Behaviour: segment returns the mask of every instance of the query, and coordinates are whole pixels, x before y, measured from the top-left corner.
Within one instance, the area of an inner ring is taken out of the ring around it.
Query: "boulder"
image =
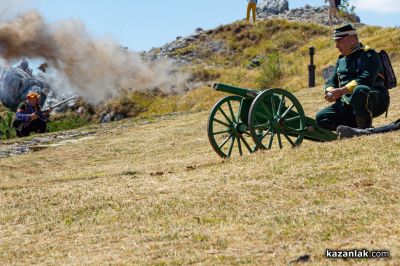
[[[257,5],[257,7],[260,13],[275,14],[275,15],[280,14],[284,12],[289,10],[289,4],[287,0],[264,0]]]
[[[111,118],[110,114],[106,113],[108,112],[103,112],[100,117],[99,122],[100,123],[107,123],[111,122]]]
[[[314,7],[307,4],[303,7],[299,8],[291,9],[286,8],[286,1],[282,0],[266,0],[258,4],[258,19],[268,19],[275,18],[306,22],[313,22],[325,25],[329,25],[328,6],[324,6]],[[340,18],[334,18],[333,23],[335,25],[339,25],[351,22],[357,26],[361,25],[360,24],[360,18],[357,16],[352,14],[344,13]]]

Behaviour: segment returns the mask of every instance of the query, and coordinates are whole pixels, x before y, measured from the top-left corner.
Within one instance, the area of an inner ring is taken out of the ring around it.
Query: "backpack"
[[[393,69],[389,56],[386,51],[382,50],[378,53],[378,54],[382,63],[384,72],[383,75],[379,74],[384,80],[384,82],[385,88],[390,89],[395,88],[397,85],[397,81],[396,76]],[[357,61],[357,73],[362,67],[361,57],[359,57]]]
[[[391,62],[389,57],[385,50],[381,50],[379,53],[380,59],[381,59],[384,70],[385,87],[388,89],[391,89],[396,87],[397,85],[397,81]]]

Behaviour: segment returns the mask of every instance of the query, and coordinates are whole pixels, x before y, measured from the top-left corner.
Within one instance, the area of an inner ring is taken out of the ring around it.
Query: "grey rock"
[[[265,58],[265,56],[261,56],[259,55],[257,56],[252,59],[251,58],[250,64],[246,67],[249,69],[251,69],[255,68],[260,67],[263,62],[263,61]]]
[[[0,66],[0,100],[2,104],[11,110],[16,111],[18,104],[25,100],[29,91],[34,91],[40,94],[40,103],[43,109],[47,109],[51,106],[73,96],[70,92],[59,92],[60,84],[53,75],[49,74],[44,70],[36,75],[35,76],[29,68],[28,61],[25,60],[21,63],[23,66],[9,68]],[[54,111],[59,112],[65,112],[68,106],[67,104],[59,107]]]
[[[192,35],[185,37],[177,37],[176,40],[166,44],[160,48],[154,48],[147,52],[142,54],[143,57],[152,61],[162,60],[166,59],[170,60],[176,64],[183,66],[191,64],[193,62],[202,63],[204,58],[211,53],[218,53],[229,52],[229,48],[224,41],[214,41],[208,40],[207,32],[198,27]],[[258,11],[258,18],[261,19],[277,18],[303,22],[311,22],[324,25],[329,25],[328,8],[327,6],[321,6],[315,7],[308,5],[304,7],[289,10],[289,4],[287,0],[265,0],[260,2],[257,7]],[[183,54],[176,53],[177,50],[187,47],[193,43],[199,44],[191,51],[187,51]],[[350,22],[342,17],[333,21],[334,26]],[[354,24],[357,27],[361,24]]]
[[[200,27],[199,27],[195,29],[195,32],[198,33],[204,32],[204,30]]]
[[[47,147],[40,147],[40,145],[53,144],[64,140],[81,138],[86,136],[98,134],[100,132],[90,131],[92,132],[86,131],[81,132],[77,131],[66,131],[62,132],[52,135],[45,135],[47,136],[38,135],[33,138],[32,139],[7,145],[0,145],[0,158],[12,157],[40,150]]]
[[[289,4],[287,0],[265,0],[256,5],[260,12],[268,14],[274,14],[276,15],[284,12],[285,11],[289,10]]]
[[[99,118],[99,123],[108,123],[111,121],[111,117],[110,114],[106,113],[108,112],[103,112],[101,115],[100,120]]]
[[[271,3],[276,1],[267,0],[259,4],[259,8],[258,19],[262,19],[275,18],[285,19],[304,22],[313,22],[318,24],[329,25],[328,6],[323,6],[315,7],[308,5],[304,6],[306,7],[291,9],[290,11],[289,9],[277,12],[271,11],[268,7]],[[344,24],[350,22],[347,18],[340,17],[333,20],[333,25],[339,25]],[[360,22],[360,18],[356,16],[353,18],[356,22],[356,26],[359,26]],[[266,7],[264,8],[260,8],[261,7]]]
[[[226,47],[225,46],[225,42],[221,40],[222,41],[215,41],[207,42],[203,48],[204,49],[210,50],[215,53],[220,53],[224,51]]]
[[[81,106],[82,107],[80,107],[76,110],[76,114],[79,115],[84,115],[86,113],[86,109],[85,108]]]
[[[193,34],[191,35],[186,38],[186,42],[193,42],[197,40],[198,40],[198,39],[200,35],[198,34]]]
[[[29,68],[24,70],[21,66],[13,68],[0,67],[0,100],[4,106],[12,110],[12,111],[16,111],[18,104],[26,99],[25,98],[29,91],[35,91],[41,95],[40,104],[43,105],[46,99],[50,86],[44,82],[36,76],[32,75],[32,72]],[[23,67],[26,67],[27,61],[22,61]]]
[[[121,113],[116,113],[115,115],[114,113],[113,120],[114,121],[119,121],[125,118],[125,116]]]
[[[174,52],[173,51],[187,47],[189,45],[185,40],[179,39],[179,40],[170,44],[166,47],[166,51],[170,52]]]
[[[112,112],[111,113],[103,112],[100,117],[99,122],[102,123],[109,123],[113,121],[119,121],[125,118],[124,114],[120,113],[116,113]]]

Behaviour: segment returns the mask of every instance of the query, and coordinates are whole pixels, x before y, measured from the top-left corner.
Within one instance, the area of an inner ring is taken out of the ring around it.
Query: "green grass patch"
[[[55,132],[73,129],[79,128],[84,126],[88,124],[88,120],[85,118],[78,116],[73,115],[75,116],[69,116],[60,120],[55,121],[51,121],[47,124],[47,128],[48,132]]]

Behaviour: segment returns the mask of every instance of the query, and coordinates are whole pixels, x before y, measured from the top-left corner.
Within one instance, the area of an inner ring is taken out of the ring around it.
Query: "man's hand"
[[[33,120],[31,121],[38,119],[39,119],[39,117],[36,113],[32,113],[30,116],[30,120]]]
[[[47,115],[49,115],[53,110],[50,106],[50,108],[42,112],[45,113]]]
[[[44,116],[47,118],[49,118],[50,114],[51,113],[53,109],[52,108],[48,108],[50,109],[43,111]]]
[[[348,87],[344,87],[340,88],[330,88],[326,89],[325,94],[325,99],[329,102],[334,102],[339,99],[342,95],[344,95],[348,93],[350,93],[347,88]]]

